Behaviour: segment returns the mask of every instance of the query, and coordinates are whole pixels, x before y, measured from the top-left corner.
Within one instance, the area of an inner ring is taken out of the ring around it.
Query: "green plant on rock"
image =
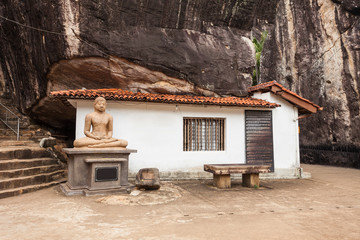
[[[253,80],[252,84],[253,86],[258,84],[259,83],[260,75],[260,59],[263,48],[264,43],[266,39],[268,32],[266,31],[262,32],[262,33],[260,41],[258,41],[255,37],[251,39],[253,43],[255,48],[255,56],[256,64],[255,68],[253,72]]]

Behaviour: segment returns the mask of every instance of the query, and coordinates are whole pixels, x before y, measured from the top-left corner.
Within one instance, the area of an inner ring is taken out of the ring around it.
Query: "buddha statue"
[[[81,148],[85,147],[92,148],[109,148],[116,147],[125,148],[129,143],[125,140],[117,139],[112,137],[113,133],[113,117],[109,114],[105,112],[106,108],[106,100],[102,97],[97,97],[94,102],[94,112],[90,113],[86,115],[85,120],[84,133],[86,137],[80,138],[75,140],[73,144],[75,148]],[[90,131],[92,128],[92,132]]]

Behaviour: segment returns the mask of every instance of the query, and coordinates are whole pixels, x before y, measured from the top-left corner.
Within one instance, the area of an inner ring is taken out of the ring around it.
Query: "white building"
[[[158,168],[162,178],[174,178],[179,179],[213,177],[210,173],[204,172],[203,164],[239,163],[248,164],[267,164],[272,166],[273,172],[262,177],[288,178],[299,177],[300,169],[298,130],[298,119],[320,110],[320,107],[288,90],[278,83],[274,81],[249,88],[249,93],[254,96],[246,98],[230,97],[222,98],[175,95],[134,93],[117,89],[77,90],[57,91],[51,93],[54,97],[65,98],[77,109],[76,122],[76,138],[83,137],[85,115],[93,111],[93,101],[95,97],[101,96],[107,99],[107,111],[114,117],[114,133],[112,137],[126,139],[129,143],[128,148],[138,150],[136,154],[130,155],[129,172],[135,175],[140,168]]]

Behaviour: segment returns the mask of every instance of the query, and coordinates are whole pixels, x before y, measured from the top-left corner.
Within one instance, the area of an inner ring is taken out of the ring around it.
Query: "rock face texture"
[[[105,59],[85,68],[75,70],[97,75],[96,69],[113,57],[120,57],[154,71],[159,71],[171,77],[178,78],[220,93],[244,94],[246,89],[251,83],[251,76],[254,63],[254,51],[250,38],[250,32],[254,16],[261,15],[261,6],[272,6],[266,1],[260,4],[256,1],[222,1],[224,2],[202,0],[190,1],[145,1],[141,0],[119,1],[54,1],[39,1],[31,4],[25,1],[8,0],[0,2],[0,17],[1,51],[2,57],[0,70],[6,90],[17,96],[17,103],[25,113],[52,89],[46,77],[52,66],[62,60],[72,60],[77,57],[91,57],[95,56]],[[266,19],[274,16],[267,13],[262,18]],[[104,80],[109,77],[109,73],[101,76]],[[132,79],[123,79],[123,81],[132,81]],[[90,83],[91,88],[95,85]]]
[[[275,27],[271,29],[271,33],[262,56],[262,80],[275,79],[290,89],[324,107],[324,110],[320,113],[300,121],[301,130],[300,137],[300,143],[302,147],[302,161],[307,162],[327,163],[348,166],[359,166],[360,138],[360,63],[360,1],[331,1],[327,0],[307,1],[284,0],[279,2],[276,15]],[[348,156],[344,153],[352,153]]]
[[[261,82],[276,80],[291,90],[324,107],[324,111],[309,118],[300,120],[301,130],[300,142],[303,147],[303,161],[325,162],[323,151],[331,155],[339,149],[347,149],[356,155],[360,150],[360,108],[359,104],[360,68],[360,4],[358,0],[186,0],[167,0],[89,1],[53,0],[32,2],[16,0],[4,0],[0,4],[0,87],[13,97],[15,104],[25,113],[56,128],[63,128],[72,125],[75,112],[61,102],[46,96],[53,90],[80,88],[110,88],[117,87],[135,91],[205,95],[244,95],[251,84],[251,76],[255,63],[251,36],[258,36],[264,29],[269,32],[261,59]],[[329,163],[355,167],[356,157],[348,159],[344,157]],[[57,106],[49,108],[50,104]]]
[[[63,60],[53,65],[47,76],[49,81],[47,85],[51,86],[51,90],[77,89],[86,88],[90,89],[105,88],[113,88],[128,89],[134,92],[157,93],[186,94],[190,94],[210,96],[218,95],[212,91],[196,86],[192,83],[184,80],[168,76],[160,72],[150,70],[146,68],[117,57],[111,57],[108,59],[96,57],[88,57],[86,58],[76,58],[69,60]]]
[[[71,88],[75,87],[96,88],[129,86],[128,90],[134,90],[188,94],[193,89],[206,89],[222,94],[245,95],[247,87],[251,85],[251,76],[254,65],[254,50],[250,38],[250,31],[255,17],[271,22],[275,14],[262,12],[262,8],[270,8],[276,1],[232,1],[201,0],[191,1],[187,0],[157,1],[132,0],[128,1],[58,1],[52,0],[33,3],[15,0],[8,0],[0,2],[0,51],[1,55],[0,66],[0,77],[4,91],[10,92],[15,102],[24,113],[30,114],[36,119],[60,128],[71,123],[64,124],[74,117],[73,113],[60,114],[64,107],[54,100],[44,99],[53,88],[61,87]],[[154,80],[160,71],[173,80],[160,83],[148,82],[140,78],[141,74],[136,70],[135,76],[131,74],[121,75],[130,68],[125,63],[137,64],[144,69],[143,75]],[[56,104],[60,111],[47,108],[48,103]],[[115,62],[118,66],[116,73],[110,65]],[[191,94],[202,94],[196,90]]]

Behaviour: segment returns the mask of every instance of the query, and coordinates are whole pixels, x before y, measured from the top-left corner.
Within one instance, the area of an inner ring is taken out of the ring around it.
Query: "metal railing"
[[[19,136],[20,122],[20,118],[17,116],[10,110],[7,107],[0,103],[0,120],[8,127],[17,135],[17,141],[19,141]]]

